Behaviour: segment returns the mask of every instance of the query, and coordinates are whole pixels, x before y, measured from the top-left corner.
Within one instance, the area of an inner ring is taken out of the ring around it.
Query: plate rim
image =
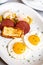
[[[24,1],[25,0],[21,0],[24,4],[34,9],[35,10],[42,11],[43,13],[43,9],[36,8],[32,6],[29,4],[27,4],[26,0]]]

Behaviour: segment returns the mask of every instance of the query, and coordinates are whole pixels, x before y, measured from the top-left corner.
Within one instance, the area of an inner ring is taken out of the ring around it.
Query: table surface
[[[20,0],[8,0],[8,2],[18,2],[22,3],[22,1]],[[4,61],[0,58],[0,65],[7,65]],[[43,17],[43,12],[38,11],[36,10],[39,14]]]

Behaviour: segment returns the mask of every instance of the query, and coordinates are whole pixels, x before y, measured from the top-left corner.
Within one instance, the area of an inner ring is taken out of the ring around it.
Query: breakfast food
[[[12,47],[13,51],[17,54],[21,54],[25,52],[24,51],[26,50],[26,45],[22,42],[17,42],[13,45],[13,49]]]
[[[29,24],[33,23],[32,22],[32,19],[28,16],[24,18],[24,22],[25,21]]]
[[[8,19],[4,19],[1,24],[3,29],[4,26],[10,27],[14,27],[14,22],[12,20]]]
[[[2,18],[3,18],[0,14],[0,24],[2,22]]]
[[[28,16],[28,14],[27,15],[22,14],[24,17],[21,16],[14,12],[8,11],[5,12],[0,16],[0,30],[1,32],[0,33],[1,33],[1,36],[0,37],[2,38],[0,40],[2,39],[2,42],[4,40],[4,42],[2,44],[4,43],[6,45],[2,47],[5,47],[6,50],[7,52],[9,57],[16,60],[16,59],[23,59],[24,61],[25,59],[32,59],[30,57],[33,57],[33,54],[32,54],[35,49],[35,53],[37,51],[37,49],[39,49],[41,45],[42,46],[43,42],[42,41],[43,39],[42,33],[39,31],[39,27],[37,26],[37,23],[35,23],[35,20],[32,20],[32,18],[30,16]],[[30,55],[32,55],[30,56]],[[17,60],[17,61],[19,61]],[[4,42],[5,42],[5,43]],[[36,54],[37,55],[37,54]]]
[[[25,35],[27,33],[30,31],[30,26],[27,22],[23,21],[20,21],[16,24],[16,28],[19,28],[23,30]]]
[[[2,28],[2,26],[0,22],[0,31]]]
[[[40,43],[40,38],[35,34],[31,35],[28,37],[29,42],[33,45],[38,45],[39,41]]]
[[[24,34],[25,33],[21,30],[17,28],[17,29],[10,27],[4,27],[2,33],[3,38],[4,37],[11,38],[18,38],[23,36]]]
[[[3,18],[6,19],[11,19],[12,21],[12,19],[17,17],[15,12],[14,14],[12,11],[7,11],[3,13]]]
[[[25,43],[27,44],[29,48],[34,49],[38,48],[38,46],[39,48],[41,44],[42,46],[42,41],[43,37],[41,32],[39,31],[33,31],[29,33],[27,33],[24,37]]]
[[[9,38],[10,37],[10,38],[20,37],[23,36],[26,34],[30,31],[30,24],[32,20],[29,16],[27,16],[27,19],[25,18],[24,20],[24,17],[23,18],[21,16],[18,16],[17,14],[10,11],[7,11],[2,14],[2,15],[0,15],[0,20],[1,22],[0,22],[0,30],[1,30],[1,33],[3,37],[6,37]],[[25,19],[29,21],[25,21]],[[23,19],[21,20],[21,19]],[[6,33],[6,34],[5,34]]]
[[[8,47],[8,51],[10,55],[14,58],[19,59],[24,59],[28,54],[29,50],[25,43],[23,42],[22,38],[17,38],[13,39],[9,44]]]

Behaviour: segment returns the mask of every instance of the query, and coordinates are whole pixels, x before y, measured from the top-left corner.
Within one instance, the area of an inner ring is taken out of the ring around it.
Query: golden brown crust
[[[19,37],[19,38],[24,36],[24,32],[21,30],[20,29],[15,29],[11,27],[4,27],[1,34],[3,37],[5,37],[5,38],[18,38]],[[8,33],[6,33],[7,32],[7,30],[10,30],[11,33],[11,35],[8,34],[10,32],[8,31]],[[10,28],[12,29],[10,30]],[[13,31],[12,30],[13,30]],[[17,31],[16,30],[17,30]],[[15,32],[16,31],[16,32]]]

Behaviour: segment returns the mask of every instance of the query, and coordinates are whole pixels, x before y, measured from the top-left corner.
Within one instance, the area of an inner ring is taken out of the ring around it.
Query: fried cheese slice
[[[11,38],[15,38],[22,37],[24,34],[23,30],[22,30],[18,28],[16,29],[17,28],[7,27],[5,26],[2,31],[2,36],[4,37]]]

